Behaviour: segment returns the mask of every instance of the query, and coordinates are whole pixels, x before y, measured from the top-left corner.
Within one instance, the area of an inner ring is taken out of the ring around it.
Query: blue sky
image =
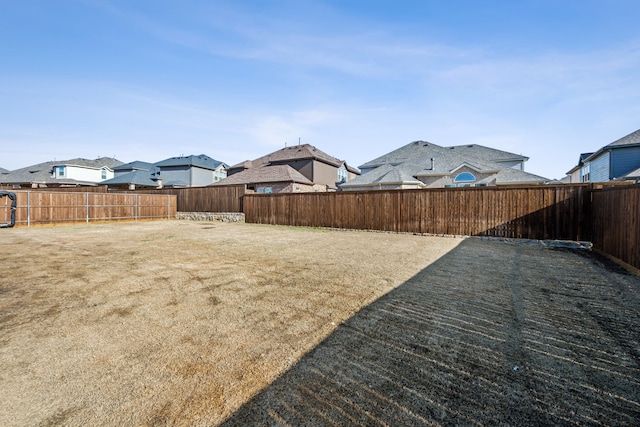
[[[417,139],[445,146],[477,143],[530,157],[525,170],[550,178],[558,178],[575,165],[581,152],[593,151],[640,128],[640,3],[636,0],[515,0],[333,1],[103,0],[1,1],[0,23],[0,166],[10,170],[50,160],[83,157],[113,156],[125,162],[140,160],[153,162],[177,155],[205,154],[230,164],[261,156],[289,144],[309,143],[356,166]]]

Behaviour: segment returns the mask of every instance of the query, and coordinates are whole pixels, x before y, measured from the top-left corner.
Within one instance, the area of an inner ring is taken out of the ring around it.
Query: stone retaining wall
[[[245,222],[245,217],[244,213],[238,213],[234,212],[230,213],[197,212],[196,212],[177,212],[176,219],[181,220],[206,221],[233,222]]]

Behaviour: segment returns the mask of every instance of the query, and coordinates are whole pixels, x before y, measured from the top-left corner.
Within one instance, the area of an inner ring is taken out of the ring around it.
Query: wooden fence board
[[[517,238],[545,239],[549,238],[584,239],[585,231],[584,199],[588,194],[588,185],[575,186],[519,187],[515,188],[495,187],[448,189],[321,193],[278,194],[272,195],[248,195],[244,197],[246,221],[260,223],[360,229],[455,235],[476,235]]]
[[[140,195],[132,193],[107,193],[89,192],[85,193],[75,192],[55,192],[14,190],[17,199],[16,214],[16,226],[23,226],[88,222],[123,220],[170,219],[175,218],[177,211],[177,197],[170,195]]]
[[[597,189],[592,192],[592,242],[595,248],[612,256],[640,270],[640,186],[634,185],[623,187],[613,187],[601,189]]]
[[[573,240],[580,241],[592,241],[595,248],[607,253],[635,267],[640,269],[640,185],[610,186],[581,184],[569,185],[525,187],[494,187],[451,189],[411,190],[263,195],[248,195],[244,197],[245,217],[247,222],[305,226],[379,230],[436,234],[493,236],[511,238]]]
[[[179,212],[243,212],[242,198],[246,192],[245,186],[239,185],[233,186],[219,186],[176,188],[153,189],[147,190],[136,190],[132,193],[141,194],[169,194],[177,196]]]

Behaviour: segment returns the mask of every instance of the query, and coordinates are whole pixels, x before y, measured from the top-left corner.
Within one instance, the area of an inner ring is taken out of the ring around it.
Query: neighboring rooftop
[[[140,161],[132,161],[134,162],[125,163],[120,165],[113,168],[113,170],[117,172],[132,171],[140,170],[143,171],[150,171],[154,168],[154,164],[148,162]]]
[[[426,185],[442,185],[440,184],[423,184],[442,177],[449,176],[466,167],[486,176],[476,182],[481,185],[504,184],[531,184],[548,182],[547,178],[532,174],[523,171],[523,164],[529,157],[475,144],[444,147],[425,141],[414,141],[360,166],[364,174],[340,186],[345,189],[363,187],[387,186],[398,185],[421,188]]]
[[[611,143],[604,147],[616,147],[636,145],[640,145],[640,129],[634,132]]]
[[[155,163],[154,165],[160,167],[187,166],[194,166],[206,169],[215,170],[221,165],[228,166],[220,161],[214,159],[204,154],[199,155],[192,155],[188,156],[174,157]]]
[[[459,164],[464,161],[486,165],[490,162],[493,163],[495,169],[495,163],[512,162],[516,161],[521,162],[527,161],[528,157],[475,144],[446,147],[440,146],[427,141],[414,141],[393,151],[368,162],[360,166],[360,169],[370,169],[385,164],[397,165],[406,162],[421,162],[426,165],[430,165],[430,159],[433,158],[436,163],[436,167],[443,171],[448,168],[442,164]]]
[[[313,185],[313,182],[311,181],[289,165],[276,165],[274,166],[251,168],[229,176],[222,180],[211,185],[236,185],[243,184],[247,185],[261,183],[289,182],[293,182],[302,184]]]
[[[159,187],[156,175],[148,170],[135,170],[130,172],[119,175],[111,179],[103,181],[99,184],[108,185],[131,185],[149,187]]]
[[[360,173],[357,169],[350,166],[344,161],[329,155],[326,153],[309,144],[300,144],[302,145],[288,146],[251,161],[247,160],[232,166],[230,169],[239,169],[237,168],[247,169],[276,164],[289,162],[295,160],[301,160],[312,159],[334,166],[338,167],[344,163],[348,170],[355,173]]]
[[[79,181],[74,179],[62,178],[52,178],[52,171],[55,166],[80,166],[89,168],[100,169],[103,167],[113,168],[124,163],[113,158],[102,157],[94,160],[81,158],[76,158],[68,160],[52,161],[40,163],[11,171],[7,173],[0,174],[0,184],[29,184],[34,183],[41,184],[76,185],[96,185],[96,182],[86,181]]]

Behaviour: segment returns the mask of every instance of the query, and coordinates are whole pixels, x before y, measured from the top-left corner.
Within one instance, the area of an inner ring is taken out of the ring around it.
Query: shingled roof
[[[241,184],[248,185],[262,183],[289,182],[293,182],[302,184],[313,185],[311,181],[289,165],[277,165],[273,166],[266,166],[248,169],[244,171],[236,173],[211,185],[236,185]]]
[[[101,184],[108,185],[131,185],[151,187],[158,187],[158,184],[156,176],[151,171],[147,170],[135,170],[130,172],[122,174],[111,179],[107,180],[101,182]]]
[[[155,163],[155,166],[161,167],[186,166],[194,166],[199,167],[205,169],[215,170],[221,165],[227,166],[227,165],[204,154],[198,155],[192,155],[188,156],[174,157]]]
[[[326,153],[309,144],[298,145],[285,147],[281,149],[251,161],[247,160],[232,166],[230,169],[235,169],[240,168],[247,169],[260,167],[269,165],[271,166],[285,163],[297,160],[316,160],[339,168],[344,163],[348,171],[359,173],[359,170],[348,165],[344,161],[329,155]]]
[[[113,170],[117,172],[142,170],[143,171],[150,171],[154,168],[154,164],[148,162],[140,161],[135,161],[123,164],[122,164],[113,168]]]
[[[15,170],[5,174],[0,174],[0,183],[7,184],[29,184],[33,183],[44,184],[52,183],[64,185],[96,185],[96,182],[84,181],[80,181],[72,179],[56,179],[52,177],[52,169],[56,166],[81,166],[91,168],[100,169],[105,166],[112,169],[117,166],[124,163],[114,158],[101,157],[97,159],[92,159],[76,158],[68,160],[43,162],[42,163]]]
[[[604,147],[616,147],[627,146],[640,145],[640,129],[636,131],[609,144]]]
[[[527,161],[528,157],[475,144],[445,147],[426,141],[414,141],[393,151],[359,166],[360,169],[371,169],[387,163],[396,165],[407,162],[422,163],[426,165],[430,164],[430,159],[434,158],[437,166],[444,163],[460,163],[464,161],[487,165],[492,162],[494,169],[496,163],[500,163],[514,161]],[[447,168],[440,168],[443,171]]]
[[[528,157],[475,144],[444,147],[425,141],[415,141],[359,166],[364,173],[360,176],[346,183],[341,184],[341,188],[373,187],[377,184],[384,185],[405,185],[424,186],[420,178],[446,176],[464,167],[486,174],[491,174],[497,184],[518,183],[541,183],[549,180],[511,167],[507,163],[527,161]],[[488,178],[482,181],[490,181]]]

